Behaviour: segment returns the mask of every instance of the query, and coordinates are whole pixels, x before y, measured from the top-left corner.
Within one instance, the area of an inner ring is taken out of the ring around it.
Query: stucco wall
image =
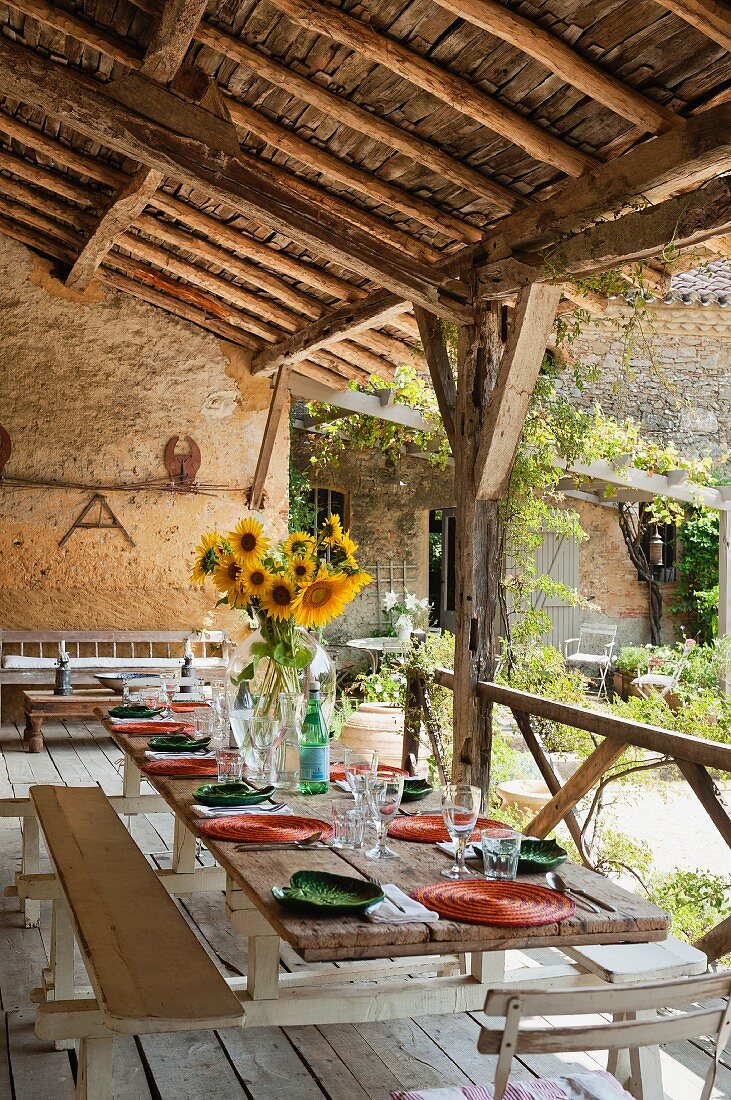
[[[398,463],[397,478],[403,485],[390,481],[377,455],[367,452],[346,451],[338,465],[330,469],[314,472],[309,461],[313,449],[305,432],[295,431],[292,437],[292,454],[295,465],[306,472],[314,483],[350,493],[351,533],[359,545],[358,558],[363,567],[375,572],[376,562],[380,560],[385,571],[393,561],[396,579],[402,578],[401,563],[406,562],[413,580],[408,587],[421,597],[428,595],[428,515],[430,510],[453,506],[453,472],[451,468],[441,471],[432,467],[423,459],[404,456]],[[379,619],[375,585],[370,585],[345,611],[328,630],[328,637],[345,638],[367,635]]]
[[[192,435],[202,451],[200,481],[237,487],[211,496],[168,494],[143,490],[106,493],[111,506],[136,543],[133,548],[114,530],[77,530],[62,549],[59,541],[94,494],[91,489],[0,489],[0,626],[7,628],[194,628],[203,624],[237,626],[227,609],[212,612],[215,596],[190,587],[188,576],[198,534],[213,527],[228,530],[244,513],[245,494],[253,475],[269,402],[269,379],[251,377],[245,353],[190,324],[121,293],[90,288],[84,295],[72,294],[50,275],[49,265],[18,244],[0,236],[0,421],[12,437],[13,453],[4,473],[18,477],[63,480],[93,484],[127,484],[167,476],[163,462],[164,443],[173,435]],[[280,531],[286,527],[288,430],[284,429],[276,446],[270,472],[265,519]]]

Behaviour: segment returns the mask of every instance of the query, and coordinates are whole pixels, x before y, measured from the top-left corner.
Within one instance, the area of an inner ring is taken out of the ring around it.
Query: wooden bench
[[[76,1100],[112,1100],[113,1034],[147,1034],[242,1026],[245,1020],[242,1005],[200,943],[100,788],[31,787],[30,793],[55,872],[60,894],[53,903],[51,962],[54,972],[54,1001],[37,1007],[36,1035],[62,1043],[79,1039]],[[95,998],[74,998],[74,939],[78,945]]]
[[[96,631],[61,630],[49,631],[24,630],[0,630],[0,717],[2,686],[7,685],[52,686],[61,642],[69,655],[73,685],[98,685],[97,675],[112,675],[124,672],[150,672],[151,676],[181,666],[187,643],[192,647],[197,670],[201,675],[219,678],[225,674],[227,637],[223,631],[193,632],[189,630],[163,631],[100,630]],[[221,655],[210,656],[210,646],[222,647]],[[43,743],[36,740],[34,751],[40,751]]]

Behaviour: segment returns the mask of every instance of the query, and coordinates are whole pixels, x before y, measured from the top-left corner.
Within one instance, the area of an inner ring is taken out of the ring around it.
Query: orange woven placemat
[[[318,830],[322,831],[324,840],[331,836],[332,831],[326,822],[319,819],[299,816],[278,815],[274,821],[271,814],[252,814],[203,821],[199,827],[201,833],[211,839],[242,842],[263,843],[292,842],[304,839]]]
[[[343,781],[346,779],[345,768],[344,764],[332,764],[330,771],[330,782]],[[401,775],[408,776],[408,773],[404,770],[393,766],[383,765],[379,765],[377,770],[379,775],[383,777],[395,775]]]
[[[440,814],[433,815],[403,816],[395,818],[388,829],[388,835],[397,839],[425,843],[432,843],[450,841],[450,836]],[[504,827],[504,823],[485,817],[478,817],[475,828],[471,836],[471,840],[479,840],[479,830],[496,827]]]
[[[556,923],[574,915],[576,904],[564,894],[536,885],[517,882],[493,882],[478,880],[437,883],[418,888],[412,892],[412,897],[445,918],[462,922],[502,926],[530,927]]]
[[[190,702],[172,703],[171,710],[176,713],[189,713],[194,711],[199,708],[204,707],[209,708],[210,704],[205,701],[194,701]]]
[[[186,727],[182,722],[159,722],[141,721],[137,722],[114,723],[111,729],[115,732],[134,735],[165,734],[175,734],[183,731]]]
[[[217,763],[215,759],[197,759],[152,760],[141,767],[141,772],[151,775],[186,778],[209,777],[218,777]]]

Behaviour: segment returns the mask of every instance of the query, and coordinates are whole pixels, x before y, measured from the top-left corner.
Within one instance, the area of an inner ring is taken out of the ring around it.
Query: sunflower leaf
[[[251,650],[252,655],[259,658],[273,655],[270,644],[271,643],[261,642],[252,643]]]
[[[293,661],[294,668],[301,669],[305,668],[312,662],[312,654],[306,649],[302,648],[295,653]]]
[[[234,684],[239,684],[244,681],[249,682],[253,679],[256,669],[256,661],[252,660],[247,666],[245,666],[237,676],[231,678],[231,682]]]

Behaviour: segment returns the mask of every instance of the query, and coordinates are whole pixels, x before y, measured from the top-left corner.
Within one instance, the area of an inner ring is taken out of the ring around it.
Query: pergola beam
[[[288,406],[291,365],[280,366],[274,384],[265,428],[261,444],[248,504],[249,508],[256,511],[261,511],[265,501],[265,484],[276,440],[284,413]]]
[[[727,4],[716,0],[658,0],[661,6],[671,11],[682,19],[728,51],[731,51],[731,13]]]
[[[414,313],[419,329],[422,344],[445,432],[454,455],[457,443],[455,422],[457,395],[457,389],[440,319],[415,304]]]
[[[406,300],[415,300],[463,324],[471,314],[463,284],[414,261],[407,262],[398,253],[352,226],[338,221],[268,180],[225,147],[211,144],[206,135],[227,125],[206,111],[192,105],[181,109],[181,100],[143,78],[136,78],[135,91],[152,92],[144,117],[126,105],[131,89],[125,78],[123,90],[113,82],[93,92],[77,75],[43,61],[27,49],[4,40],[0,42],[0,90],[33,105],[109,147],[189,185],[201,188],[210,196],[240,212],[260,218],[275,229],[386,286]],[[233,126],[231,139],[239,150]]]
[[[205,12],[207,0],[164,0],[161,14],[142,63],[141,71],[150,78],[160,83],[166,83],[171,80],[183,62],[201,19]]]

